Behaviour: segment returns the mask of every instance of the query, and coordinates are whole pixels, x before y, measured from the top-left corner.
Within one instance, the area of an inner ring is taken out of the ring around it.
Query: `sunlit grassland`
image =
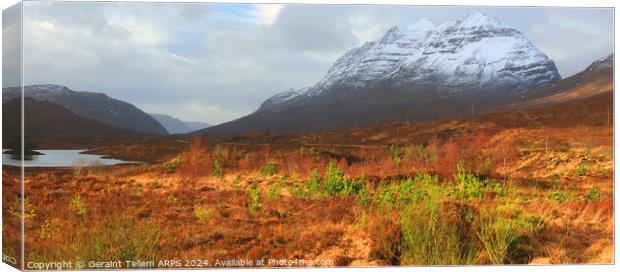
[[[613,244],[613,195],[612,191],[613,161],[605,146],[585,149],[559,141],[525,140],[475,133],[448,140],[433,139],[423,144],[395,144],[354,148],[303,145],[284,149],[266,145],[250,149],[226,145],[208,146],[198,139],[193,140],[186,151],[163,163],[116,167],[39,171],[28,176],[26,205],[22,214],[19,197],[4,198],[4,212],[17,221],[22,215],[26,223],[26,259],[33,261],[79,260],[157,260],[175,258],[277,258],[334,259],[337,265],[426,265],[597,262],[597,257]],[[5,245],[4,252],[17,250]]]

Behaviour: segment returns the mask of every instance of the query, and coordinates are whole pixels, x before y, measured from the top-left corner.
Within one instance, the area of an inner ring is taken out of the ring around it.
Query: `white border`
[[[228,0],[209,1],[199,0],[158,0],[144,1],[126,0],[126,2],[206,2],[235,3],[282,3],[305,4],[382,4],[405,5],[457,5],[480,6],[554,6],[587,7],[618,7],[617,1],[605,0],[573,0],[569,1],[555,0],[468,0],[416,0],[412,1],[400,0],[306,0],[275,0],[271,1],[249,0],[232,1]],[[330,268],[330,271],[353,271],[357,270],[368,271],[472,271],[480,272],[493,271],[511,271],[520,272],[526,269],[530,272],[545,271],[579,272],[584,271],[607,271],[618,270],[620,251],[618,247],[620,239],[615,234],[615,243],[616,247],[615,254],[616,265],[557,265],[539,266],[535,265],[501,266],[471,266],[449,267],[399,267],[365,268]],[[19,2],[15,0],[0,0],[0,9],[5,9]],[[254,269],[213,269],[211,270],[191,270],[194,271],[258,271]],[[614,198],[615,226],[618,226],[619,219],[617,215],[617,208],[620,202],[618,197]],[[18,271],[12,267],[0,262],[0,271]],[[614,52],[617,52],[618,24],[615,20],[615,45]],[[614,127],[616,127],[620,113],[614,108]],[[322,270],[326,268],[312,269],[293,268],[285,270],[291,271],[304,270]],[[284,269],[260,269],[260,271],[281,271]],[[620,98],[614,95],[614,105],[618,105]],[[618,139],[614,134],[614,147],[618,145]],[[614,82],[618,75],[618,70],[614,70]],[[615,169],[619,169],[617,159],[614,163]],[[618,171],[614,171],[614,181],[618,175]],[[617,150],[614,148],[614,157],[618,155]],[[93,0],[81,0],[89,2],[98,2]],[[113,270],[117,271],[136,271],[134,270]],[[160,270],[139,270],[143,271],[162,271]],[[616,187],[614,182],[614,192],[617,192]],[[3,77],[0,72],[0,82]],[[63,0],[67,1],[77,1],[75,0]],[[0,53],[0,62],[2,57]]]

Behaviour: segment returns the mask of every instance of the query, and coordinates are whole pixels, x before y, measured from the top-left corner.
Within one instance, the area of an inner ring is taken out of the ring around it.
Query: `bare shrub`
[[[195,137],[191,139],[189,147],[183,155],[183,167],[181,172],[184,178],[185,184],[184,189],[192,191],[194,190],[199,176],[212,172],[213,163],[211,163],[207,150],[201,138],[199,137]]]

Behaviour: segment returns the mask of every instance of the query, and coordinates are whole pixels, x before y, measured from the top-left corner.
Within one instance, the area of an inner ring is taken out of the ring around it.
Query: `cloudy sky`
[[[367,41],[377,39],[391,26],[412,23],[426,16],[436,24],[449,20],[456,20],[474,11],[484,12],[519,30],[554,61],[564,78],[583,69],[593,61],[613,52],[613,10],[597,8],[505,8],[388,6],[263,5],[241,4],[102,2],[24,2],[24,80],[26,84],[51,83],[65,85],[75,90],[104,92],[110,96],[132,103],[146,111],[169,114],[187,121],[201,121],[217,124],[237,118],[252,112],[268,97],[292,87],[305,87],[313,84],[323,76],[331,64],[344,52]],[[10,24],[4,24],[3,33],[7,33]],[[5,86],[15,84],[4,80]]]

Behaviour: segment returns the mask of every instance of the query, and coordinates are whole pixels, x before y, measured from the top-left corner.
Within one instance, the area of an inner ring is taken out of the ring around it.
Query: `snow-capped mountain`
[[[532,44],[522,33],[492,17],[481,13],[473,13],[459,20],[445,22],[435,26],[428,18],[409,25],[391,27],[379,40],[368,42],[343,54],[331,67],[323,78],[314,85],[303,88],[293,88],[272,97],[263,102],[257,111],[239,119],[202,130],[205,133],[223,134],[256,131],[313,131],[365,126],[383,122],[402,121],[419,122],[474,115],[498,108],[518,100],[523,92],[544,84],[557,82],[561,79],[554,62]]]
[[[154,134],[168,134],[166,130],[158,121],[135,106],[126,102],[112,98],[103,93],[74,91],[64,86],[51,84],[42,84],[38,85],[30,85],[24,87],[25,96],[40,101],[47,101],[60,106],[80,116],[96,120],[105,124],[136,132]],[[7,103],[16,98],[20,97],[21,92],[20,88],[11,87],[3,89],[2,94],[3,103]],[[26,110],[29,105],[25,105]]]
[[[500,89],[504,92],[522,91],[544,83],[560,80],[560,76],[553,62],[518,31],[506,25],[494,18],[481,13],[473,13],[460,20],[447,22],[436,26],[427,18],[410,25],[393,27],[381,38],[348,51],[334,63],[323,79],[313,86],[297,90],[293,89],[273,96],[262,104],[260,110],[311,102],[314,97],[328,95],[341,89],[362,88],[374,86],[418,86],[422,85],[451,93],[470,91],[480,92]]]

